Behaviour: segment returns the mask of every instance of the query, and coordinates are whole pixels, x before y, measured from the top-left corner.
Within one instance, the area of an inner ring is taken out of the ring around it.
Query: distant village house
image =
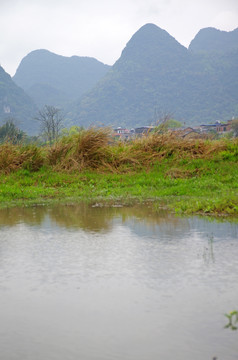
[[[209,132],[213,131],[219,133],[227,132],[231,131],[232,127],[232,120],[228,120],[226,123],[222,123],[219,121],[217,121],[213,124],[206,124],[200,125],[200,128],[201,132]]]

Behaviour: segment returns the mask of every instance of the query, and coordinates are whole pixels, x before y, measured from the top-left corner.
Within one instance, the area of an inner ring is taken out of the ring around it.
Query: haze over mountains
[[[229,32],[223,31],[218,30],[214,28],[204,28],[206,29],[201,29],[195,37],[190,43],[189,50],[197,53],[201,52],[214,53],[226,53],[238,50],[238,28],[234,30]]]
[[[190,49],[186,49],[165,31],[152,24],[146,24],[129,41],[120,58],[102,80],[85,96],[76,104],[73,110],[74,118],[79,120],[82,124],[91,123],[95,121],[102,122],[106,124],[110,123],[133,126],[153,123],[157,121],[161,114],[168,113],[172,114],[175,119],[184,122],[188,125],[204,123],[217,120],[226,120],[238,114],[238,31],[226,33],[213,29],[204,29],[193,41]],[[215,37],[220,49],[225,48],[221,53],[215,53],[208,43],[214,44]],[[227,48],[228,40],[232,37],[231,45]],[[207,40],[205,45],[203,39]]]
[[[17,86],[12,79],[9,74],[8,75],[0,65],[0,124],[8,119],[14,119],[17,125],[22,129],[26,131],[30,129],[32,133],[37,130],[38,124],[34,121],[32,119],[37,110],[37,109],[33,101],[23,90],[23,89]]]
[[[28,95],[34,100],[37,105],[41,107],[47,104],[55,106],[62,107],[67,103],[79,98],[83,94],[92,88],[101,77],[103,77],[110,67],[93,58],[76,56],[68,57],[58,55],[46,50],[35,50],[23,58],[13,78],[14,81],[25,90]]]
[[[234,116],[238,118],[238,29],[230,32],[225,32],[210,28],[200,30],[187,49],[180,44],[164,30],[153,24],[146,24],[135,33],[127,44],[117,62],[111,67],[91,58],[74,56],[70,58],[57,55],[45,50],[36,50],[27,55],[22,61],[13,79],[19,85],[31,96],[37,106],[41,107],[46,104],[62,107],[67,115],[68,124],[88,126],[95,124],[133,127],[155,123],[164,113],[169,113],[177,120],[184,122],[188,125],[206,123],[218,120],[227,120]],[[26,121],[24,128],[32,133],[30,124]]]

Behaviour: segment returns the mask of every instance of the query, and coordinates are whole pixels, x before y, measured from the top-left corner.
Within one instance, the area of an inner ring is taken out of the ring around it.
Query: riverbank
[[[82,138],[66,139],[51,148],[24,147],[7,144],[0,147],[0,206],[4,207],[37,205],[55,202],[66,203],[75,203],[83,201],[96,204],[130,204],[134,202],[153,201],[156,208],[166,208],[176,213],[193,214],[201,213],[205,214],[238,216],[238,141],[223,141],[213,142],[198,140],[194,141],[176,140],[174,138],[154,136],[152,138],[140,139],[128,144],[118,143],[114,145],[108,144],[108,138],[100,136],[101,142],[88,137],[87,141],[82,145]]]
[[[229,215],[238,216],[238,204],[237,187],[238,171],[232,162],[221,163],[213,161],[201,161],[195,160],[186,165],[183,160],[175,165],[172,159],[153,166],[150,171],[141,171],[128,174],[101,173],[85,171],[81,173],[56,172],[49,169],[43,168],[36,172],[25,170],[0,175],[0,207],[26,206],[59,202],[64,203],[76,203],[82,201],[90,203],[130,204],[136,201],[142,202],[152,200],[158,208],[165,207],[172,211],[189,214],[198,213]]]

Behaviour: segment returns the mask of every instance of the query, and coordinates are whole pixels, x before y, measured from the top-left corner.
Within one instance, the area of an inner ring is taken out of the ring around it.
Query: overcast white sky
[[[0,63],[7,72],[13,76],[22,58],[32,51],[38,49],[47,49],[58,54],[66,56],[78,55],[94,57],[107,64],[112,64],[119,58],[124,47],[134,33],[142,26],[147,23],[153,23],[166,30],[182,44],[187,47],[190,42],[201,28],[212,26],[221,30],[229,31],[238,27],[238,0],[0,0],[0,32],[1,36]]]

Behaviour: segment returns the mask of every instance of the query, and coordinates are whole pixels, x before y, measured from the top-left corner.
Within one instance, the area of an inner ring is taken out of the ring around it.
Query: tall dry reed
[[[44,162],[44,157],[42,149],[36,146],[32,145],[22,146],[24,145],[14,145],[10,143],[5,143],[0,146],[0,171],[5,173],[9,173],[12,171],[16,171],[22,169],[27,169],[31,171],[37,171],[43,166]]]
[[[44,164],[56,171],[82,171],[86,169],[99,170],[105,170],[115,172],[122,172],[134,170],[141,168],[147,167],[157,161],[161,161],[165,158],[171,158],[175,159],[186,158],[211,158],[231,149],[237,158],[238,151],[238,139],[227,140],[186,139],[170,134],[149,134],[140,138],[136,138],[127,142],[114,141],[111,132],[109,128],[93,128],[88,130],[84,130],[77,134],[63,138],[51,147],[42,148],[32,145],[26,146],[7,143],[0,146],[0,171],[8,172],[15,171],[22,168],[37,172]]]
[[[106,164],[108,160],[110,146],[109,145],[110,140],[111,130],[107,128],[90,128],[92,129],[80,131],[80,133],[63,139],[48,150],[48,161],[50,165],[53,165],[55,170],[78,170],[80,171],[87,168],[96,169]]]

